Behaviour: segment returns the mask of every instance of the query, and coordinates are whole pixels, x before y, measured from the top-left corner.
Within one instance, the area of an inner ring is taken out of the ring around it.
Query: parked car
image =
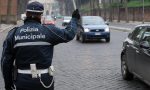
[[[23,20],[23,22],[26,18],[26,14],[21,14],[21,20]]]
[[[43,16],[42,19],[42,23],[45,24],[51,25],[55,25],[55,20],[50,16]]]
[[[80,24],[78,28],[78,31],[76,36],[76,40],[80,40],[82,42],[86,42],[86,40],[100,39],[104,39],[107,41],[105,42],[110,42],[110,30],[108,25],[107,24],[109,23],[106,24],[102,17],[96,16],[82,16]]]
[[[145,25],[140,25],[135,28],[132,33],[129,34],[127,38],[123,43],[123,49],[121,53],[121,70],[123,78],[123,79],[128,80],[132,80],[134,76],[135,76],[139,78],[145,82],[150,85],[150,69],[149,71],[150,67],[150,25],[149,25],[143,24]]]
[[[70,16],[64,16],[63,19],[62,26],[66,26],[70,21],[72,17]]]

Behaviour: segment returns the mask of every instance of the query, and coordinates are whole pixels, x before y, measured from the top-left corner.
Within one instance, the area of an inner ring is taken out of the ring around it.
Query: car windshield
[[[71,20],[71,17],[64,17],[64,20]]]
[[[82,24],[85,25],[105,25],[104,20],[100,17],[94,17],[86,16],[88,17],[83,17],[82,20]]]

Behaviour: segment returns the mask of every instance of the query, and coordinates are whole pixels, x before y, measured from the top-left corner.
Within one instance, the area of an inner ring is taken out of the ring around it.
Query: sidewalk
[[[22,20],[18,20],[16,25],[12,24],[0,24],[0,33],[6,30],[10,30],[15,27],[18,26],[19,26],[23,25],[23,21]]]
[[[3,31],[11,28],[15,25],[12,24],[0,24],[0,32],[4,32]]]
[[[128,23],[124,22],[126,21],[121,21],[118,23],[117,21],[113,21],[112,23],[111,21],[109,26],[110,28],[122,31],[124,31],[128,32],[134,29],[135,26],[142,24],[142,22],[133,21],[135,22],[131,21]],[[150,24],[150,22],[146,22],[143,24]]]

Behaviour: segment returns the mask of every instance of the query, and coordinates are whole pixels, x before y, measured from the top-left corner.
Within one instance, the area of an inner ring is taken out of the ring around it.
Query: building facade
[[[21,16],[21,14],[25,12],[26,5],[28,1],[29,0],[0,0],[0,22],[3,23],[11,23],[16,24],[17,22],[17,20],[19,20]]]

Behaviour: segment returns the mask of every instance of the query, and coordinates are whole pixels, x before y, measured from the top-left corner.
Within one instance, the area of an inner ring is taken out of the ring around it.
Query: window
[[[96,16],[85,16],[83,17],[82,18],[82,24],[85,25],[105,25],[105,24],[104,20],[100,17]]]
[[[139,27],[135,28],[135,29],[132,33],[131,39],[135,41],[139,42],[140,38],[141,40],[142,35],[144,32],[146,28],[141,26],[142,27]]]
[[[143,34],[142,37],[142,41],[148,41],[150,45],[150,28],[149,26]]]

